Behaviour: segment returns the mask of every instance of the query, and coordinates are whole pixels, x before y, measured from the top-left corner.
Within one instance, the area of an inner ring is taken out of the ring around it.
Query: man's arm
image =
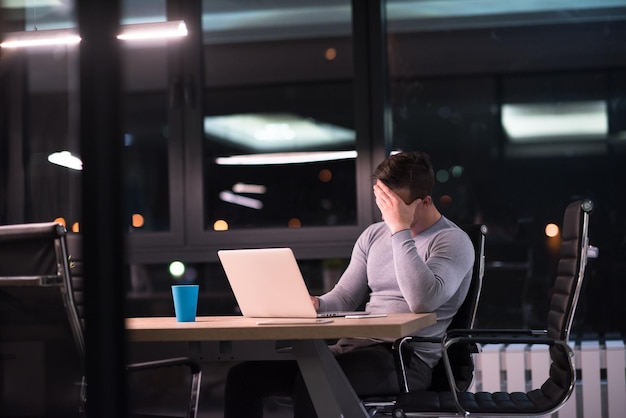
[[[440,232],[432,241],[416,244],[428,246],[423,257],[418,254],[415,242],[409,231],[402,231],[392,237],[392,243],[395,273],[400,291],[413,312],[429,312],[437,309],[448,301],[457,291],[473,265],[474,256],[472,243],[462,229],[450,228]]]
[[[364,231],[356,242],[351,255],[350,262],[340,278],[336,286],[330,291],[312,301],[315,307],[318,302],[317,310],[322,311],[353,310],[360,306],[366,299],[369,292],[367,280],[367,259],[364,241],[368,232]]]

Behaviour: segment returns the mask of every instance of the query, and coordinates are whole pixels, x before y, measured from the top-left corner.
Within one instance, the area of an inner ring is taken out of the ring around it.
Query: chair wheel
[[[405,418],[405,414],[403,410],[401,409],[397,409],[393,411],[393,417],[396,418]]]

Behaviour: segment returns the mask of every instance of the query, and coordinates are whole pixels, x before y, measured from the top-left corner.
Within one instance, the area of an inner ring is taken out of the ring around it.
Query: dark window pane
[[[203,183],[204,230],[274,227],[306,227],[356,224],[356,161],[352,80],[350,2],[276,3],[252,8],[248,2],[218,3],[207,1],[203,3],[203,20],[205,64],[205,106],[203,156]],[[330,20],[317,19],[313,16],[333,16]]]
[[[545,227],[551,223],[560,225],[566,203],[582,197],[592,198],[597,205],[591,221],[591,242],[610,251],[588,265],[588,279],[581,297],[577,329],[586,331],[623,330],[621,302],[609,298],[604,306],[591,309],[593,299],[605,289],[623,289],[619,272],[623,271],[626,200],[621,192],[626,186],[626,176],[620,167],[625,157],[623,108],[626,80],[622,38],[626,35],[623,7],[618,10],[605,8],[577,8],[574,3],[565,10],[549,4],[514,4],[510,2],[463,2],[463,8],[440,9],[441,13],[426,13],[435,2],[391,1],[387,2],[390,85],[394,131],[391,149],[420,149],[430,153],[437,173],[436,200],[443,213],[458,222],[485,222],[489,227],[485,281],[477,320],[480,326],[545,326],[545,316],[556,269],[555,239],[546,236]]]
[[[164,91],[128,94],[125,101],[126,111],[125,133],[124,162],[125,171],[123,176],[125,189],[126,217],[130,229],[134,232],[144,232],[165,231],[169,230],[170,218],[168,149],[169,142],[168,133],[167,97]]]

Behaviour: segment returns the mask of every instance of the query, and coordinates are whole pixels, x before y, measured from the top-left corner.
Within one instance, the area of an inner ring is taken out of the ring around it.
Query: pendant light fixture
[[[65,29],[39,30],[28,31],[16,32],[6,34],[4,39],[0,46],[2,48],[17,48],[40,47],[59,45],[74,45],[79,43],[81,39],[76,29]],[[177,21],[169,21],[137,24],[121,25],[121,32],[116,38],[127,41],[174,38],[187,36],[188,32],[184,21],[181,20]]]

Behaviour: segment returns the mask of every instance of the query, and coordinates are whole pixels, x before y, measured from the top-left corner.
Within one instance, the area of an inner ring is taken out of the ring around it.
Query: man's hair
[[[411,201],[431,195],[434,187],[434,172],[428,154],[417,151],[407,151],[398,153],[390,156],[380,163],[372,175],[373,179],[382,181],[386,185],[393,190],[408,188],[410,192]]]

